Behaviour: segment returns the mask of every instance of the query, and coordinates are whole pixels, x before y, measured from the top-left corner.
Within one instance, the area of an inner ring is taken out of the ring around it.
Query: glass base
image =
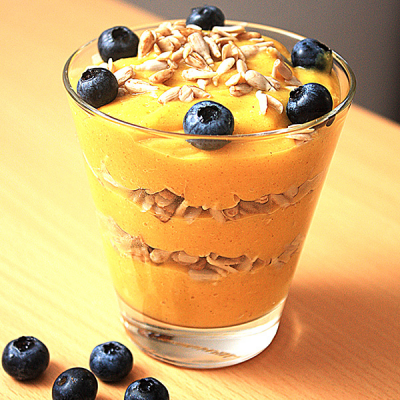
[[[267,348],[276,335],[284,306],[285,300],[280,303],[268,314],[254,321],[232,327],[199,329],[182,327],[166,324],[144,316],[133,309],[119,299],[122,321],[130,337],[139,348],[149,355],[159,360],[179,366],[191,368],[206,369],[230,366],[243,362],[255,356]]]

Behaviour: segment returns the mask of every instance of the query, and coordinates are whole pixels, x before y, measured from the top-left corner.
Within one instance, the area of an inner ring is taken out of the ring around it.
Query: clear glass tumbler
[[[334,70],[338,75],[341,91],[341,102],[331,112],[316,120],[284,129],[253,134],[229,136],[229,143],[218,151],[203,151],[196,149],[186,141],[192,137],[185,134],[148,129],[108,116],[84,102],[76,93],[76,83],[97,52],[97,39],[76,50],[66,63],[63,76],[87,170],[91,190],[98,214],[105,249],[124,324],[131,338],[145,352],[158,359],[177,365],[195,368],[213,368],[236,364],[255,356],[266,348],[275,336],[304,240],[308,230],[331,159],[355,91],[355,77],[342,57],[334,53]],[[246,28],[279,41],[290,50],[301,36],[275,28],[247,23]],[[146,29],[155,29],[155,25],[134,29],[138,35]],[[203,140],[227,140],[226,136],[214,136]],[[238,21],[226,21],[233,26]]]

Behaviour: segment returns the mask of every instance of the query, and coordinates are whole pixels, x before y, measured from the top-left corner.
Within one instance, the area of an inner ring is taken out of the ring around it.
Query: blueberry
[[[125,26],[117,26],[106,30],[98,37],[98,50],[103,61],[107,62],[110,58],[114,61],[123,58],[134,57],[137,55],[138,51],[139,38],[135,33]]]
[[[92,372],[84,368],[79,367],[75,367],[62,372],[56,379],[52,388],[52,400],[94,400],[97,394],[98,384],[96,379]]]
[[[193,105],[186,114],[183,121],[183,126],[185,134],[198,135],[232,135],[234,128],[234,118],[230,110],[218,103],[211,101],[202,101]],[[204,150],[216,150],[221,148],[226,145],[229,141],[225,140],[199,139],[189,139],[188,142],[195,147]]]
[[[104,68],[90,68],[84,71],[77,85],[77,92],[80,97],[89,104],[96,108],[98,108],[111,102],[115,99],[118,93],[118,81],[112,72]]]
[[[133,363],[133,357],[131,351],[125,346],[119,342],[111,341],[99,345],[94,348],[90,356],[90,368],[95,375],[101,380],[107,382],[114,382],[119,381],[126,377],[132,369]]]
[[[306,68],[314,68],[319,70],[326,71],[330,72],[332,68],[333,63],[332,50],[330,49],[324,44],[314,39],[307,38],[300,41],[295,44],[292,51],[291,56],[292,63],[294,67],[300,66]]]
[[[167,389],[161,382],[154,378],[148,377],[136,381],[130,384],[126,390],[124,400],[169,400],[169,394]]]
[[[332,98],[330,93],[323,85],[316,83],[309,83],[295,89],[290,92],[290,96],[287,105],[286,110],[288,117],[293,124],[299,124],[311,121],[324,115],[332,110],[333,104]]]
[[[34,337],[30,336],[23,336],[8,343],[5,348],[2,355],[2,364],[5,371],[7,373],[17,380],[29,380],[34,379],[43,373],[49,364],[50,356],[47,347],[40,341]]]
[[[214,6],[203,6],[201,7],[192,8],[191,13],[187,19],[186,22],[187,25],[192,24],[199,26],[205,30],[211,30],[215,26],[224,26],[225,22],[225,17],[222,11],[218,8]]]

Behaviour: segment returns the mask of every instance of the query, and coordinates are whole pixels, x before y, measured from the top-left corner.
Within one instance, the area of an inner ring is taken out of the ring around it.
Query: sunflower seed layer
[[[166,263],[175,263],[181,266],[187,267],[188,273],[191,278],[195,280],[208,281],[218,280],[232,274],[236,274],[240,272],[250,272],[257,268],[265,267],[272,268],[281,268],[288,263],[294,254],[299,251],[303,238],[300,234],[294,240],[286,245],[283,252],[275,257],[264,260],[256,257],[252,259],[245,255],[239,257],[231,258],[224,257],[215,253],[211,253],[202,257],[190,255],[183,250],[173,251],[168,251],[161,249],[154,248],[146,244],[140,236],[132,236],[121,228],[112,218],[99,214],[100,222],[105,230],[109,233],[109,239],[115,250],[119,252],[122,257],[130,257],[141,262],[158,265],[162,265]]]
[[[107,169],[103,162],[100,169],[91,169],[93,173],[102,185],[107,187],[112,190],[118,189],[123,192],[126,197],[140,207],[143,212],[150,212],[161,221],[166,223],[173,217],[178,217],[183,218],[189,223],[193,223],[197,218],[204,217],[212,218],[222,223],[239,219],[250,215],[261,214],[271,215],[280,209],[284,209],[297,203],[308,194],[320,187],[323,176],[322,172],[307,180],[299,186],[293,186],[281,193],[266,194],[259,198],[252,201],[247,201],[239,199],[237,203],[234,207],[221,210],[203,207],[193,207],[183,197],[178,195],[167,189],[157,192],[151,191],[147,189],[142,189],[132,190],[124,187],[115,181]],[[294,137],[295,140],[303,141],[307,141],[310,134],[305,132]]]

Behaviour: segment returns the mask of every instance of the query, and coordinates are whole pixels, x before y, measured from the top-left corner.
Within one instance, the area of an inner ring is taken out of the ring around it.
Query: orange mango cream
[[[277,74],[274,78],[281,88],[267,91],[283,105],[283,112],[269,105],[265,114],[261,113],[256,88],[240,97],[232,96],[226,83],[237,71],[234,67],[203,87],[210,100],[224,104],[232,113],[236,122],[233,139],[220,150],[208,151],[195,148],[182,137],[182,121],[189,108],[205,98],[196,98],[188,102],[177,99],[162,104],[157,100],[166,90],[179,86],[199,86],[198,82],[185,80],[181,73],[191,67],[180,60],[172,77],[165,82],[153,84],[158,89],[139,94],[125,93],[99,111],[138,126],[133,128],[84,111],[77,105],[73,105],[79,139],[84,153],[91,189],[100,218],[105,248],[117,294],[124,303],[145,316],[164,323],[185,327],[208,328],[235,326],[264,316],[285,300],[300,252],[341,127],[341,121],[324,125],[296,136],[277,134],[236,138],[235,136],[284,128],[290,125],[285,109],[292,86]],[[282,45],[274,41],[272,45],[245,59],[247,69],[258,71],[266,77],[273,76],[274,63],[278,58],[289,59],[290,55]],[[301,83],[316,82],[323,84],[331,93],[335,107],[341,101],[336,73],[290,67],[291,72]],[[118,60],[112,65],[115,70],[134,65],[135,79],[147,81],[154,71],[144,71],[137,67],[147,61],[156,59],[160,54],[151,51],[145,56]],[[235,46],[253,45],[254,41],[237,39]],[[222,60],[214,59],[211,70],[216,71]]]

